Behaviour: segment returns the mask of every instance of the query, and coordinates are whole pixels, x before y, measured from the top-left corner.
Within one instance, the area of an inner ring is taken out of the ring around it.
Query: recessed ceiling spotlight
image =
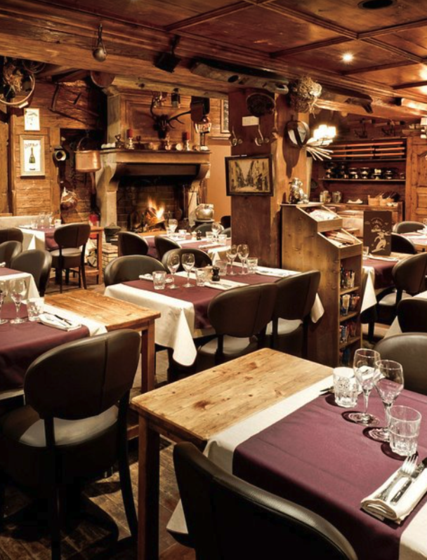
[[[342,60],[345,62],[349,62],[353,61],[354,57],[354,55],[350,53],[346,53],[342,56]]]
[[[362,9],[373,10],[377,10],[386,8],[391,6],[396,3],[396,0],[364,0],[358,4],[358,7]]]

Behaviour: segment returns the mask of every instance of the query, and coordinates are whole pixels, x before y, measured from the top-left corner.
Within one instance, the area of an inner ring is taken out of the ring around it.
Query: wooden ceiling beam
[[[423,57],[410,53],[399,48],[382,42],[377,39],[373,38],[367,38],[362,41],[371,45],[386,51],[391,54],[393,54],[412,62],[417,63],[422,63],[426,60]]]
[[[371,106],[373,113],[369,115],[369,118],[379,117],[396,120],[399,120],[411,117],[420,117],[420,111],[410,107],[400,107],[379,99],[377,99]],[[320,99],[316,103],[317,108],[333,111],[338,111],[344,113],[349,113],[361,115],[366,118],[368,116],[365,110],[360,105],[350,104],[343,102]]]
[[[397,33],[404,31],[421,27],[427,26],[427,19],[424,19],[413,22],[408,22],[388,27],[386,27],[359,33],[358,35],[360,39],[362,39],[386,35]]]
[[[165,27],[165,31],[169,32],[173,32],[177,30],[187,28],[199,24],[204,23],[232,14],[236,13],[240,11],[245,10],[252,6],[246,2],[238,2],[238,3],[204,13],[197,16],[192,17],[170,25]]]
[[[330,46],[347,42],[352,41],[352,39],[345,37],[337,37],[317,42],[299,46],[293,48],[285,49],[271,53],[270,54],[271,59],[277,58],[284,57],[296,54]]]
[[[350,76],[359,74],[369,72],[381,71],[391,69],[407,66],[413,65],[416,63],[409,61],[400,61],[398,62],[390,63],[381,65],[377,65],[368,67],[364,67],[355,69],[347,70],[341,73],[344,76]]]
[[[392,86],[393,90],[408,89],[422,87],[427,86],[427,79],[423,81],[413,82],[409,82],[396,85]]]

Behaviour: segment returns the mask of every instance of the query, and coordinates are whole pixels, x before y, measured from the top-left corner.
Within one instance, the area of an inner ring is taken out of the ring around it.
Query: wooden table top
[[[61,294],[55,294],[44,297],[46,303],[75,313],[83,317],[97,321],[105,325],[107,331],[111,331],[119,329],[128,328],[136,329],[145,327],[151,322],[161,316],[159,312],[151,309],[145,308],[126,302],[108,297],[90,290],[78,289],[80,290],[71,290]]]
[[[215,434],[297,392],[331,375],[332,368],[269,349],[263,349],[137,397],[132,400],[132,408],[162,433],[193,442],[200,446]]]

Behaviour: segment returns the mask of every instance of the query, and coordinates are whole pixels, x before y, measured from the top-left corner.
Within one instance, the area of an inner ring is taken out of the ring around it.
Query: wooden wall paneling
[[[408,145],[407,175],[406,192],[406,210],[405,219],[408,220],[422,221],[422,219],[427,218],[427,140],[419,138],[408,138]]]
[[[8,189],[8,146],[9,124],[0,121],[0,214],[9,212]]]

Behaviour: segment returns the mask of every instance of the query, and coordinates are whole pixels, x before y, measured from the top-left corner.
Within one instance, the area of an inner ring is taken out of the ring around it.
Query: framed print
[[[228,134],[230,133],[229,126],[229,103],[228,99],[226,100],[221,100],[220,103],[220,130],[221,134]]]
[[[20,143],[21,172],[21,176],[41,176],[45,175],[45,165],[44,142],[44,138],[41,136],[20,136]]]
[[[392,211],[364,211],[363,238],[363,245],[369,247],[369,253],[376,255],[390,255],[391,251],[392,216]]]
[[[24,111],[24,131],[40,131],[40,110],[37,108],[25,108]]]
[[[245,156],[229,157],[225,158],[226,162],[226,179],[227,195],[231,196],[238,195],[248,196],[249,195],[256,195],[273,196],[272,155],[267,156]]]

